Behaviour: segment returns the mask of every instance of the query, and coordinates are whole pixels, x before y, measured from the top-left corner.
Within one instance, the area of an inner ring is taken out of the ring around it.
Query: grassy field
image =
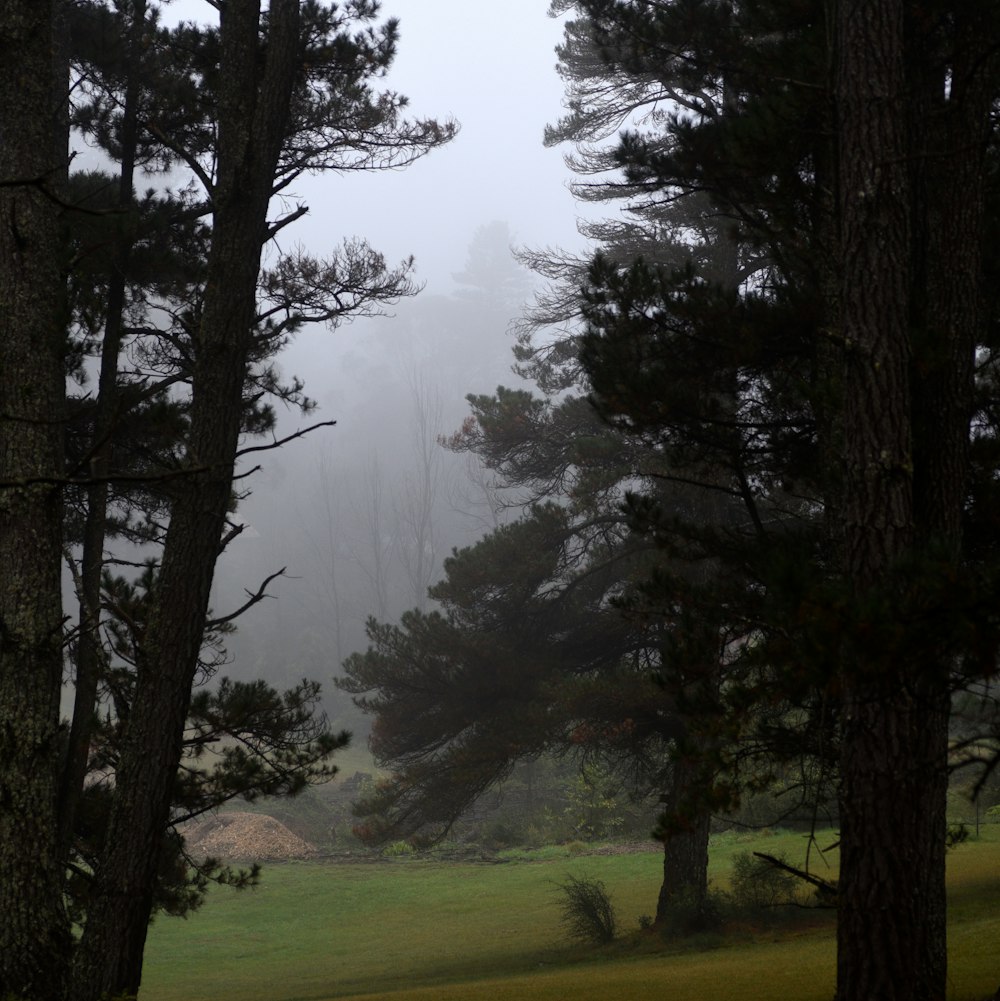
[[[142,1001],[379,1001],[456,1001],[479,998],[501,1001],[616,1001],[669,995],[682,1001],[751,997],[756,1001],[826,1001],[832,996],[834,969],[833,924],[828,911],[797,927],[783,922],[746,924],[690,942],[664,942],[656,931],[639,932],[638,916],[653,912],[660,868],[659,855],[572,856],[552,850],[522,854],[503,864],[440,863],[411,858],[375,864],[290,863],[267,866],[261,887],[251,892],[214,891],[203,910],[186,921],[162,919],[151,928]],[[962,845],[949,855],[951,988],[952,1001],[971,1001],[988,996],[1000,981],[996,944],[1000,939],[1000,828],[989,826],[979,841]],[[593,876],[605,882],[616,905],[623,934],[615,944],[594,951],[567,944],[559,927],[556,883],[568,874]],[[800,835],[783,834],[764,837],[719,836],[712,848],[712,885],[724,890],[733,853],[755,847],[801,861],[806,843]]]

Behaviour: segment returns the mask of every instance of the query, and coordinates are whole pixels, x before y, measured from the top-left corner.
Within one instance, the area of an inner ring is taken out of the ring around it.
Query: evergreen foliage
[[[608,591],[619,583],[619,566],[595,566],[580,576],[566,548],[573,539],[564,508],[551,504],[535,506],[527,517],[500,528],[445,562],[445,578],[430,590],[441,611],[405,613],[398,626],[371,622],[369,650],[348,657],[339,686],[355,695],[357,704],[375,717],[370,743],[378,761],[393,765],[395,775],[356,808],[365,819],[363,836],[376,841],[421,833],[432,840],[443,837],[456,818],[486,789],[508,775],[515,762],[549,751],[599,756],[619,767],[623,779],[640,795],[658,787],[674,722],[669,704],[661,700],[647,668],[647,641],[605,602]]]
[[[5,921],[0,936],[0,990],[39,999],[134,994],[139,985],[146,928],[154,908],[181,915],[197,905],[210,881],[249,886],[258,874],[189,860],[178,825],[237,796],[291,795],[335,772],[329,756],[346,742],[319,710],[319,685],[306,680],[281,693],[263,682],[233,682],[216,674],[227,661],[223,641],[238,616],[263,599],[279,572],[248,588],[245,605],[214,618],[208,602],[216,558],[241,531],[234,466],[252,439],[273,432],[275,399],[307,413],[313,408],[299,380],[280,377],[273,357],[302,326],[380,312],[384,304],[415,293],[411,259],[392,267],[361,239],[351,238],[326,258],[281,253],[261,268],[262,247],[308,210],[301,204],[272,217],[270,201],[306,172],[400,168],[452,138],[455,124],[405,117],[406,98],[380,85],[395,55],[399,27],[368,0],[334,4],[280,0],[263,12],[250,0],[226,4],[217,23],[164,24],[159,4],[138,0],[48,4],[28,19],[28,5],[13,0],[5,6],[0,45],[8,66],[25,24],[44,50],[44,65],[28,59],[22,72],[37,79],[41,104],[0,108],[3,135],[23,133],[25,112],[48,133],[34,145],[53,161],[37,171],[18,149],[2,163],[3,211],[23,212],[26,195],[60,216],[40,248],[50,270],[33,278],[37,294],[58,307],[57,351],[36,351],[35,375],[59,390],[46,405],[45,423],[60,429],[65,380],[70,376],[65,439],[55,437],[44,500],[25,508],[24,527],[37,535],[45,517],[54,537],[63,536],[80,610],[67,642],[76,691],[69,731],[43,735],[59,694],[59,670],[34,670],[39,637],[4,646],[0,712],[28,722],[23,752],[35,757],[32,775],[15,767],[0,776],[5,802],[17,803],[0,858],[0,886],[22,888],[24,927]],[[2,433],[25,445],[25,428],[8,393],[26,377],[4,356]],[[96,146],[113,166],[106,172],[67,172],[69,135]],[[58,608],[59,553],[34,544],[29,549],[54,588],[36,582],[37,597]],[[32,314],[11,314],[10,344],[50,323],[37,303]],[[24,470],[3,460],[4,498],[20,496]],[[33,898],[24,874],[27,861],[49,879],[47,900]],[[22,678],[27,702],[9,698],[7,679]],[[58,809],[54,817],[30,804],[34,789]],[[48,828],[44,839],[24,825],[30,813]],[[66,912],[83,929],[71,948]],[[58,627],[47,632],[49,646],[63,638]],[[1,281],[13,277],[7,252]]]
[[[882,2],[868,5],[801,3],[636,3],[625,0],[582,0],[603,55],[621,69],[674,81],[681,110],[663,115],[661,132],[625,131],[615,151],[616,164],[649,201],[681,202],[696,193],[729,228],[745,271],[730,310],[712,277],[656,263],[594,260],[582,295],[588,327],[580,350],[600,409],[609,419],[660,444],[666,476],[733,499],[735,516],[714,532],[650,495],[631,501],[636,523],[670,550],[679,538],[744,586],[742,596],[723,588],[682,595],[743,635],[726,672],[745,709],[787,700],[795,715],[837,723],[843,842],[838,996],[940,996],[945,986],[943,859],[948,702],[976,661],[994,674],[995,552],[969,532],[966,516],[982,468],[965,462],[990,434],[974,425],[974,366],[990,369],[995,319],[982,296],[990,266],[982,254],[994,187],[995,107],[1000,91],[996,53],[982,38],[997,34],[996,10],[988,4]],[[640,594],[652,607],[677,607],[675,581],[651,578]],[[862,943],[892,942],[873,960]],[[881,907],[871,907],[874,882],[881,888]]]
[[[833,713],[805,680],[785,698],[757,705],[753,694],[772,680],[765,662],[737,656],[745,637],[767,613],[760,600],[763,569],[748,572],[747,547],[768,548],[773,528],[790,543],[773,572],[788,572],[818,546],[816,420],[807,386],[814,365],[814,309],[790,293],[779,300],[764,287],[748,298],[736,294],[740,283],[762,272],[757,245],[692,182],[684,198],[662,194],[655,180],[635,174],[618,150],[601,145],[622,123],[638,116],[649,145],[664,144],[680,117],[657,108],[667,98],[679,99],[687,71],[679,62],[637,68],[594,14],[569,22],[559,64],[567,84],[569,113],[547,132],[547,141],[576,143],[570,163],[584,178],[573,189],[584,200],[623,202],[628,222],[585,225],[603,251],[594,262],[555,252],[521,252],[520,259],[550,281],[518,327],[517,368],[539,391],[499,387],[493,396],[470,396],[471,415],[447,445],[474,454],[497,474],[511,501],[537,505],[519,518],[520,532],[501,529],[446,564],[447,578],[433,591],[453,625],[470,631],[489,619],[491,603],[505,599],[541,553],[560,553],[545,577],[529,575],[526,585],[554,600],[536,603],[565,652],[542,662],[536,636],[530,653],[511,652],[510,661],[535,665],[530,677],[508,667],[509,699],[521,698],[523,718],[548,730],[527,748],[566,746],[609,758],[635,790],[658,793],[669,809],[655,834],[669,840],[665,893],[694,877],[703,892],[708,812],[735,806],[742,789],[757,790],[771,779],[774,758],[802,760],[800,797],[815,797],[831,776]],[[358,656],[347,663],[349,692],[375,692],[359,702],[397,732],[422,716],[395,711],[409,696],[393,686],[393,671],[405,678],[414,647],[401,642],[389,653],[385,633],[374,633],[367,669]],[[372,747],[400,772],[397,786],[411,804],[422,796],[442,804],[456,773],[430,767],[431,756],[445,753],[428,727],[412,727],[428,758],[423,774],[376,728]],[[603,369],[585,372],[597,347],[580,336],[605,321],[631,333],[607,377],[631,399],[651,398],[655,412],[612,416],[596,412],[590,399],[605,390]],[[599,662],[577,652],[567,636],[590,636],[592,624],[625,631],[630,645]],[[539,671],[547,671],[548,696],[579,716],[571,724],[531,710]],[[359,810],[386,813],[365,833],[391,832],[398,805],[388,786]],[[578,592],[593,595],[572,631],[559,628],[556,610]],[[557,501],[562,524],[550,523],[544,539],[538,505]],[[480,725],[492,722],[495,703],[484,699],[477,711]],[[504,775],[502,743],[496,741],[494,778]],[[705,94],[688,101],[690,114],[712,105]],[[672,393],[669,413],[659,413],[667,379]],[[474,602],[481,618],[469,619],[464,605]],[[526,633],[521,613],[507,627]],[[772,377],[776,364],[786,370],[780,382]],[[479,670],[470,656],[461,671]],[[443,685],[432,698],[452,697]],[[656,733],[655,752],[643,734]],[[469,789],[483,789],[485,773]]]

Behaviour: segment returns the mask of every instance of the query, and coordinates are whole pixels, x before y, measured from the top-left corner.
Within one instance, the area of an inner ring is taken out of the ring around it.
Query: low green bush
[[[752,909],[771,907],[794,902],[796,897],[797,881],[792,874],[747,851],[742,851],[735,854],[732,859],[731,892],[734,904],[739,908]],[[783,854],[777,854],[776,858],[783,862],[787,861]]]
[[[407,841],[403,840],[399,840],[386,845],[382,850],[381,854],[385,857],[391,858],[404,857],[414,854],[415,850],[414,846]]]
[[[603,882],[592,877],[568,875],[563,882],[556,884],[562,896],[560,911],[562,924],[571,938],[585,944],[604,944],[614,940],[617,933],[616,914]]]

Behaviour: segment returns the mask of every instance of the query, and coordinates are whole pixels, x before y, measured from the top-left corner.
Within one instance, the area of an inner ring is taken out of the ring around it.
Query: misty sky
[[[563,86],[555,71],[554,47],[561,40],[562,20],[547,17],[548,0],[510,0],[498,5],[465,0],[383,0],[382,16],[399,18],[401,35],[397,59],[384,84],[410,98],[414,116],[457,119],[462,129],[454,143],[404,170],[369,175],[323,176],[304,180],[293,190],[312,210],[288,235],[318,253],[345,236],[364,236],[392,262],[415,254],[419,277],[431,292],[446,292],[477,226],[495,219],[506,221],[519,242],[529,245],[580,246],[575,227],[576,208],[566,186],[569,175],[560,150],[542,148],[543,128],[562,114]],[[203,0],[177,0],[166,12],[167,17],[201,19],[211,12]]]
[[[542,147],[543,129],[563,114],[563,85],[554,68],[563,21],[547,17],[548,0],[514,0],[490,5],[461,0],[384,0],[382,14],[400,18],[399,55],[384,85],[410,98],[413,116],[457,119],[461,129],[455,141],[404,170],[342,176],[330,174],[301,179],[288,195],[309,205],[310,214],[280,235],[283,250],[297,244],[322,257],[348,236],[364,237],[393,264],[413,253],[417,262],[416,279],[427,284],[418,301],[401,303],[393,322],[360,320],[335,330],[304,329],[278,361],[286,374],[300,374],[320,408],[311,418],[279,408],[279,428],[284,435],[315,420],[335,419],[338,424],[260,457],[263,468],[250,482],[254,494],[242,503],[239,516],[253,529],[234,544],[220,564],[215,603],[221,609],[240,603],[243,587],[284,565],[292,576],[272,588],[280,601],[266,603],[245,618],[230,646],[238,652],[237,675],[272,674],[286,661],[287,670],[328,679],[337,669],[336,646],[344,654],[363,645],[362,623],[375,609],[370,584],[371,545],[365,534],[365,518],[373,509],[373,463],[385,471],[384,504],[387,524],[395,519],[414,483],[409,454],[415,414],[407,383],[418,376],[440,400],[443,415],[431,435],[452,433],[467,410],[464,395],[513,384],[505,318],[474,311],[462,321],[450,274],[462,270],[476,229],[495,220],[505,222],[518,245],[581,248],[563,150]],[[451,479],[436,498],[435,559],[440,562],[453,545],[469,545],[474,526],[455,512]],[[177,0],[164,12],[171,20],[214,15],[203,0]],[[390,602],[392,616],[413,605],[413,598],[399,592]],[[489,370],[473,375],[490,358]],[[400,567],[393,566],[398,593]]]
[[[398,58],[387,82],[410,98],[415,114],[456,118],[462,129],[454,143],[404,171],[358,178],[320,178],[303,190],[314,215],[300,231],[318,239],[332,229],[365,235],[392,260],[413,252],[429,291],[444,291],[451,272],[458,268],[475,227],[496,218],[508,222],[517,239],[523,243],[576,245],[575,206],[565,185],[569,175],[559,150],[542,148],[543,128],[562,114],[563,86],[555,71],[554,48],[561,38],[562,23],[546,16],[547,0],[509,0],[501,4],[474,3],[467,0],[387,0],[382,11],[400,19],[401,35]]]
[[[291,192],[309,205],[311,213],[288,230],[284,246],[299,240],[313,253],[324,254],[347,236],[363,236],[393,264],[413,253],[423,297],[448,294],[455,288],[450,275],[462,269],[475,229],[496,219],[507,223],[515,241],[522,245],[579,247],[582,242],[576,231],[577,207],[567,187],[570,175],[561,150],[543,147],[543,128],[563,113],[563,85],[556,71],[555,46],[561,41],[563,20],[547,16],[548,0],[514,0],[494,5],[458,0],[384,0],[381,15],[400,19],[398,56],[384,84],[410,98],[412,115],[456,119],[461,126],[456,140],[403,170],[343,175],[324,174],[301,179]],[[310,394],[321,402],[321,416],[342,422],[337,434],[349,431],[350,413],[343,407],[343,356],[364,341],[368,326],[361,320],[331,333],[323,328],[304,329],[281,357],[282,368],[305,377]],[[179,0],[171,10],[203,12],[205,0]],[[493,388],[489,386],[454,386],[460,400],[467,391]],[[407,337],[400,323],[401,342]]]

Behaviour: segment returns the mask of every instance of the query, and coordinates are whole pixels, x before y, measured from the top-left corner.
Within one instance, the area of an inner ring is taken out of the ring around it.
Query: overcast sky
[[[303,179],[296,189],[311,210],[288,234],[319,254],[345,236],[363,236],[392,263],[414,254],[417,280],[426,283],[424,295],[447,293],[454,287],[450,274],[461,269],[476,228],[495,219],[505,221],[519,245],[579,247],[575,203],[566,185],[571,177],[560,150],[543,147],[543,128],[563,114],[563,85],[556,71],[555,47],[562,39],[563,21],[547,16],[548,0],[507,0],[499,5],[467,0],[383,0],[382,15],[400,19],[398,56],[384,84],[409,97],[412,115],[456,119],[461,129],[453,142],[403,170],[341,176],[324,175]],[[345,418],[325,377],[336,368],[336,355],[364,334],[363,326],[349,324],[333,335],[318,329],[304,331],[283,358],[286,369],[304,375],[326,412]]]
[[[566,186],[569,175],[560,150],[542,148],[543,127],[562,115],[563,86],[556,73],[554,48],[562,36],[562,20],[547,17],[548,0],[508,0],[498,5],[469,0],[383,0],[382,16],[399,18],[401,35],[397,58],[385,85],[409,97],[414,116],[457,119],[462,129],[453,143],[404,170],[364,176],[323,176],[301,181],[293,191],[310,206],[310,215],[288,234],[317,253],[346,236],[364,236],[392,262],[414,254],[419,276],[431,293],[449,291],[451,273],[461,267],[467,245],[477,226],[495,219],[506,221],[520,244],[579,246],[575,228],[576,209]],[[204,18],[208,11],[203,0],[176,0],[167,16]]]
[[[462,0],[387,0],[382,11],[400,19],[401,38],[397,60],[388,82],[411,99],[415,114],[456,118],[462,127],[454,143],[401,172],[360,178],[318,178],[304,191],[314,216],[301,232],[320,235],[337,229],[366,236],[392,259],[414,253],[420,274],[435,292],[463,262],[465,249],[476,226],[497,218],[508,222],[517,239],[528,244],[576,244],[575,207],[566,186],[568,175],[560,150],[542,148],[543,128],[562,114],[563,87],[555,71],[554,48],[562,36],[561,21],[547,17],[547,0],[506,0],[500,5]]]

